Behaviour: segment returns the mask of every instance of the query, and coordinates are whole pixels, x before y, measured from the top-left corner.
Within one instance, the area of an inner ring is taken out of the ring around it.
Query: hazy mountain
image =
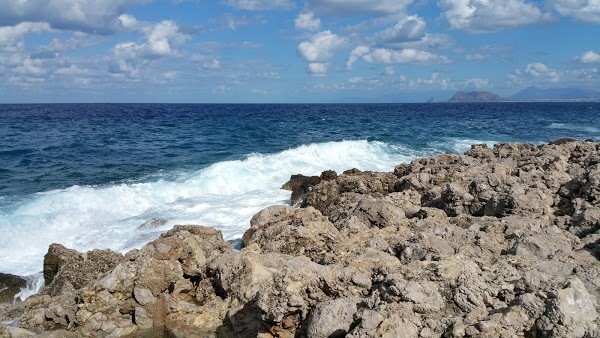
[[[573,88],[551,88],[545,89],[533,86],[530,86],[511,96],[510,99],[520,101],[545,100],[575,100],[582,99],[580,100],[593,99],[600,99],[600,93],[589,89]]]
[[[469,92],[459,91],[447,102],[492,102],[507,101],[496,94],[488,92],[478,91],[473,91]]]

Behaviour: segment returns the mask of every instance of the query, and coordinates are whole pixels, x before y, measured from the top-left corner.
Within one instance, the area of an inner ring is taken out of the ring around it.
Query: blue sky
[[[456,90],[484,90],[508,96],[528,86],[600,88],[600,0],[301,0],[0,0],[0,102],[231,102],[423,102],[432,96],[447,100]]]

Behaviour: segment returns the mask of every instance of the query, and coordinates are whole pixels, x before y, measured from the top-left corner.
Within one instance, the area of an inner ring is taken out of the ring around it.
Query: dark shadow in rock
[[[270,331],[262,321],[261,317],[262,311],[256,305],[255,301],[250,301],[241,309],[234,313],[228,313],[226,320],[226,324],[216,329],[216,337],[237,337],[244,338],[257,337],[260,332],[266,332]]]

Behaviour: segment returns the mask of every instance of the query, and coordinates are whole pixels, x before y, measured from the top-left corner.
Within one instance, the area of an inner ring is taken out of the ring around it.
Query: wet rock
[[[309,188],[321,182],[321,178],[318,176],[305,176],[301,174],[292,175],[289,181],[284,184],[281,188],[283,189],[292,191],[291,198],[292,205],[298,203],[301,199],[309,190]]]
[[[47,285],[43,292],[52,296],[59,295],[63,293],[78,290],[90,281],[94,280],[104,273],[110,271],[121,260],[122,255],[109,250],[93,250],[83,254],[65,248],[61,245],[57,244],[52,244],[44,260],[44,275],[47,282],[50,281]]]
[[[168,222],[166,219],[158,218],[153,218],[138,226],[138,229],[154,229],[160,227],[164,225]]]
[[[23,278],[10,274],[0,273],[0,303],[12,303],[14,300],[14,296],[20,292],[21,288],[25,288],[27,283]]]

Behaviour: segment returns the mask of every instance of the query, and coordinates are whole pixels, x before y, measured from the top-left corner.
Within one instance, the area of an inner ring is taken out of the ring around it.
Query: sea
[[[235,246],[249,225],[251,217],[260,210],[271,205],[290,203],[290,192],[280,189],[292,174],[317,175],[324,170],[333,169],[339,173],[347,169],[390,171],[397,165],[417,158],[450,152],[463,153],[473,144],[517,141],[539,144],[560,138],[600,140],[600,103],[512,103],[363,104],[36,104],[0,105],[0,272],[24,276],[30,282],[20,295],[22,299],[43,287],[42,269],[44,255],[52,242],[80,251],[108,248],[123,253],[142,246],[177,224],[196,224],[216,227]]]

